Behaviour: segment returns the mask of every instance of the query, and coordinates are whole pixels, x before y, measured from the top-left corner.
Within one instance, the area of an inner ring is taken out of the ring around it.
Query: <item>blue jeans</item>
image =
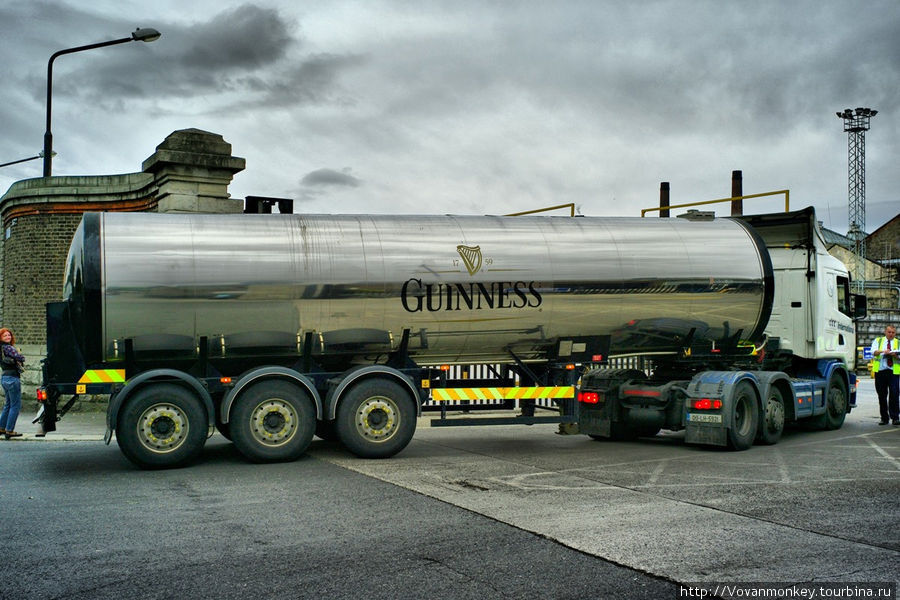
[[[2,413],[0,416],[0,428],[9,431],[13,431],[21,408],[21,383],[18,377],[3,375],[0,379],[0,383],[5,393],[6,399]]]

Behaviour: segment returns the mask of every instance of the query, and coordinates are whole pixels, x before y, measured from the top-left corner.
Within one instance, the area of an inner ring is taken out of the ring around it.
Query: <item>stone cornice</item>
[[[76,214],[88,211],[110,211],[147,210],[155,206],[156,188],[153,175],[149,173],[131,173],[118,175],[96,176],[57,176],[50,178],[35,178],[15,182],[0,200],[0,214],[4,223],[19,216],[38,214]]]
[[[246,163],[245,159],[231,155],[232,147],[221,135],[195,129],[187,129],[173,132],[156,148],[156,152],[145,160],[142,164],[143,171],[153,173],[175,166],[182,170],[200,167],[217,170],[222,170],[233,174],[245,169]]]

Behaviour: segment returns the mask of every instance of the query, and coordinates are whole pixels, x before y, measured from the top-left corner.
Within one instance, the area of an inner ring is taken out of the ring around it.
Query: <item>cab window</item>
[[[839,312],[851,317],[850,288],[848,278],[839,276],[837,278],[836,293]]]

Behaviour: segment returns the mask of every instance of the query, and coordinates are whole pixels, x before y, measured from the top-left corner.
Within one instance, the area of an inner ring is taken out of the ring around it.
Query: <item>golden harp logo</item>
[[[475,274],[481,269],[483,260],[480,246],[475,246],[457,245],[457,251],[464,263],[470,276]]]

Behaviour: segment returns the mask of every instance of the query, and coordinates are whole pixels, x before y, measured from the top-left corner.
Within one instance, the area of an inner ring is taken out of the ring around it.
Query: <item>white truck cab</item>
[[[764,215],[746,218],[760,235],[768,248],[774,271],[775,294],[770,320],[765,332],[768,337],[780,339],[780,348],[804,359],[835,359],[843,361],[851,370],[856,364],[856,338],[854,319],[865,315],[865,297],[850,294],[850,275],[845,265],[838,259],[828,253],[825,242],[813,211],[809,210],[781,223],[776,222],[777,215]]]

